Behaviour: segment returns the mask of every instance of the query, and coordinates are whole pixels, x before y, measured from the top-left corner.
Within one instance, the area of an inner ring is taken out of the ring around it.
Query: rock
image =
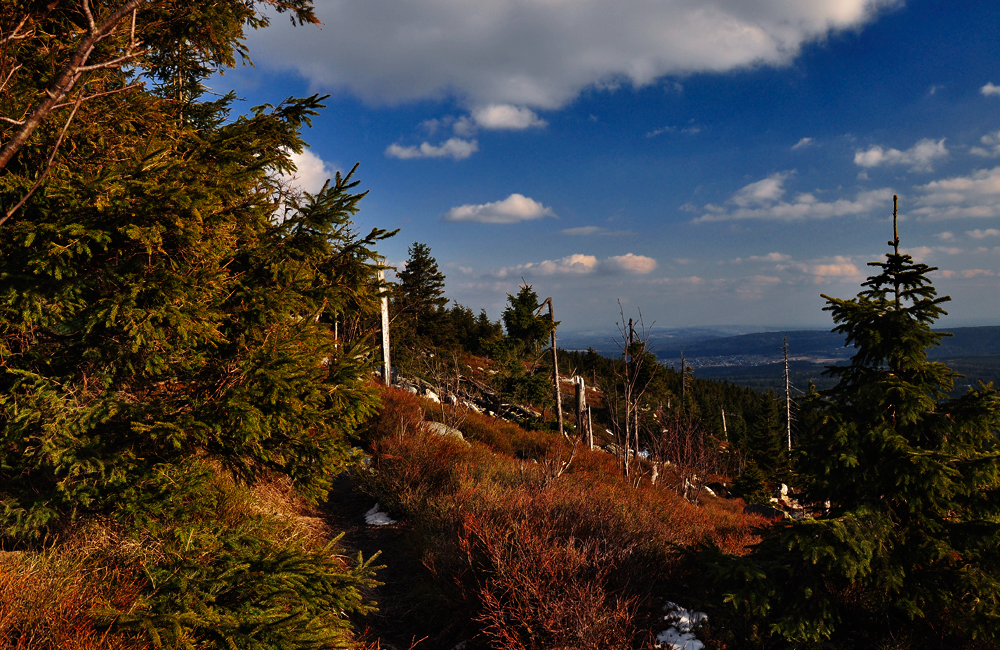
[[[472,446],[465,440],[461,431],[457,429],[438,422],[425,422],[423,426],[428,433],[439,436],[453,438],[462,442],[468,446]]]
[[[437,394],[433,390],[427,389],[424,396],[432,401],[436,403],[440,403],[440,399]]]

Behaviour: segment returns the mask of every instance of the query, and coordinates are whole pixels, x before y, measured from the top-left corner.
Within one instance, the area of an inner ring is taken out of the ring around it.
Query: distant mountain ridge
[[[688,343],[682,347],[676,346],[654,349],[659,359],[678,359],[682,354],[691,359],[703,357],[749,356],[771,358],[780,357],[783,337],[787,334],[790,357],[797,358],[805,357],[834,359],[851,357],[854,347],[845,347],[843,335],[823,330],[795,330],[786,332],[764,332],[709,339]],[[929,350],[928,355],[932,358],[995,356],[1000,355],[1000,326],[954,328],[939,331],[950,333],[954,336],[944,338],[940,346]]]
[[[805,330],[771,331],[734,335],[727,335],[718,329],[694,328],[682,330],[658,331],[654,328],[649,341],[651,350],[662,360],[676,360],[682,355],[691,360],[703,359],[707,361],[727,357],[754,357],[761,361],[781,358],[782,339],[787,333],[790,358],[831,359],[846,359],[852,355],[854,349],[845,347],[843,337],[828,330]],[[942,345],[929,351],[929,356],[936,359],[958,357],[1000,356],[1000,326],[981,326],[937,329],[954,335],[943,339]],[[611,334],[581,333],[566,335],[559,340],[560,347],[566,349],[585,349],[590,347],[607,356],[618,356],[621,352],[613,342]]]

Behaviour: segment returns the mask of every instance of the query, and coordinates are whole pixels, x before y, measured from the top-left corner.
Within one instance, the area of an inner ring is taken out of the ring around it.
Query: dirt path
[[[373,499],[354,488],[347,471],[336,478],[327,503],[323,508],[324,517],[334,531],[345,533],[340,545],[348,555],[354,556],[359,550],[366,559],[381,551],[376,563],[385,567],[377,572],[376,578],[383,584],[365,595],[378,603],[379,611],[353,620],[359,633],[367,629],[366,639],[378,641],[382,650],[407,650],[416,644],[417,650],[450,650],[463,640],[462,629],[468,629],[467,621],[457,620],[464,617],[448,615],[449,605],[433,586],[433,576],[420,560],[420,552],[414,543],[411,525],[405,521],[386,526],[368,526],[365,521],[365,513],[376,503]]]

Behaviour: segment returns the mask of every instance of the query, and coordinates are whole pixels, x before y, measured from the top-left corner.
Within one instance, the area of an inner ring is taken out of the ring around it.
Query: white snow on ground
[[[664,606],[664,610],[670,612],[664,617],[667,622],[673,622],[673,626],[656,635],[658,644],[667,650],[703,650],[704,645],[691,630],[708,618],[704,612],[692,612],[672,602],[667,602]]]
[[[397,523],[396,521],[392,519],[384,512],[380,511],[378,502],[365,514],[365,520],[368,525],[379,526],[389,525]]]

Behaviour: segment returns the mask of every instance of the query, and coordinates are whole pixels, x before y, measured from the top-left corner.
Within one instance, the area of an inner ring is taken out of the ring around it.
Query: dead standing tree
[[[553,366],[553,379],[554,385],[555,407],[557,415],[558,427],[558,431],[565,436],[560,385],[556,339],[556,323],[553,310],[552,298],[548,297],[539,305],[535,315],[536,317],[541,314],[542,309],[547,305],[549,310],[549,317],[552,324],[551,331],[551,346]]]
[[[619,300],[620,319],[618,323],[619,337],[613,338],[622,352],[622,364],[615,369],[615,384],[604,392],[608,397],[609,413],[618,445],[617,456],[624,476],[630,476],[638,465],[640,418],[640,402],[654,376],[646,367],[656,359],[651,360],[648,345],[650,329],[645,326],[639,309],[639,330],[632,319],[625,320],[624,311]]]

